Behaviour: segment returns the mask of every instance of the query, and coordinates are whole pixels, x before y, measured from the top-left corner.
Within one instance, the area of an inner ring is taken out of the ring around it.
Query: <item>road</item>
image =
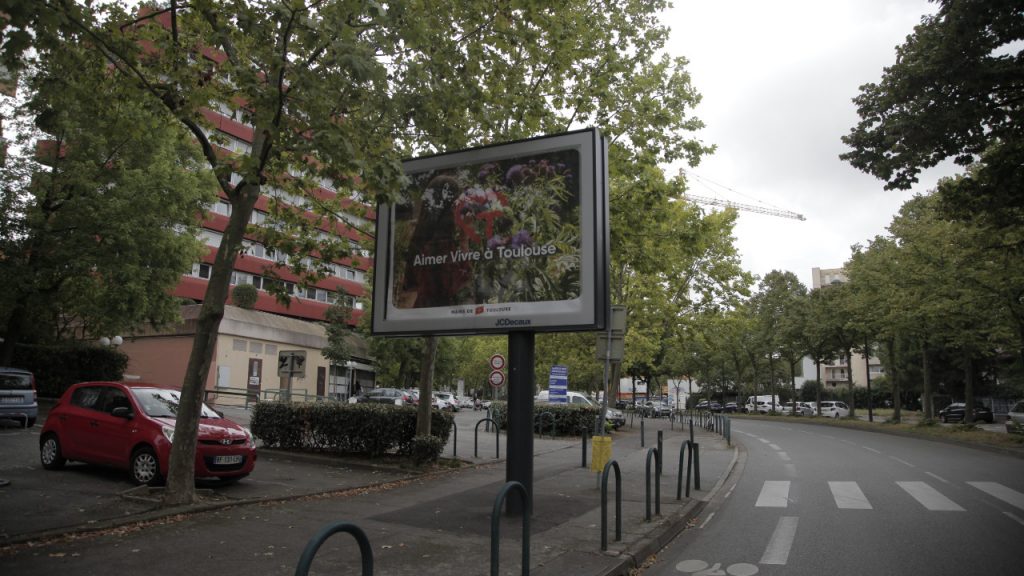
[[[1019,546],[1024,536],[1024,459],[961,446],[871,432],[809,424],[734,419],[732,436],[746,447],[739,471],[705,510],[696,528],[685,532],[659,554],[657,562],[643,573],[647,576],[745,576],[778,574],[820,576],[911,574],[945,575],[1022,573]]]

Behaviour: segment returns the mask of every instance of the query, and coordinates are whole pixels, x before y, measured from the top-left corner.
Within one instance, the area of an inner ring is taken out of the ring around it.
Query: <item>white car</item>
[[[825,417],[840,418],[849,417],[849,408],[844,402],[838,401],[824,401],[820,403],[821,415]]]
[[[441,409],[446,410],[458,411],[460,409],[458,401],[453,393],[449,392],[434,392],[433,396],[435,400],[435,405]],[[437,400],[441,400],[444,404],[438,405]]]
[[[458,396],[458,405],[460,409],[467,408],[465,409],[470,409],[474,408],[474,401],[472,397],[466,396]]]

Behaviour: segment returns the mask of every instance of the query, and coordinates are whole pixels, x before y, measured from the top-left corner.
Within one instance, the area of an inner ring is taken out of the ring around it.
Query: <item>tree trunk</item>
[[[895,339],[891,338],[887,341],[890,363],[890,378],[892,390],[893,402],[893,416],[892,420],[897,423],[901,422],[901,394],[896,365],[895,348]]]
[[[435,334],[425,338],[424,342],[419,384],[420,401],[417,412],[416,436],[427,436],[431,434],[431,422],[433,375],[435,361],[438,344],[438,338]]]
[[[217,251],[197,322],[195,335],[182,387],[180,403],[177,413],[165,493],[163,499],[163,506],[173,506],[193,503],[195,499],[195,473],[194,462],[198,433],[200,408],[202,404],[206,381],[215,352],[220,322],[223,317],[225,304],[228,297],[235,257],[241,247],[244,234],[260,191],[259,185],[250,183],[235,191],[239,196]]]
[[[873,401],[871,393],[870,361],[871,348],[869,343],[865,343],[864,351],[866,375],[867,401],[868,417],[869,422],[873,422]]]
[[[965,358],[965,388],[964,392],[965,408],[963,422],[965,424],[973,424],[974,420],[974,413],[975,401],[973,392],[975,372],[974,368],[975,363],[973,358],[968,351]]]
[[[21,340],[23,331],[25,315],[25,303],[19,301],[9,315],[3,341],[0,345],[0,366],[13,366],[15,345]]]
[[[823,386],[820,376],[821,372],[821,358],[815,358],[816,372],[816,377],[818,385],[816,391],[816,408],[817,416],[821,416],[821,397]]]
[[[848,389],[850,398],[849,399],[849,418],[855,418],[855,398],[854,383],[852,375],[852,353],[850,349],[845,350],[847,365],[847,369]]]
[[[922,408],[923,418],[927,420],[935,419],[933,406],[930,357],[927,342],[922,344]]]

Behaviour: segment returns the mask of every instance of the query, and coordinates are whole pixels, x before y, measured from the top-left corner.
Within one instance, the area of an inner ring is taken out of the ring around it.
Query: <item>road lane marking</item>
[[[1019,509],[1024,510],[1024,494],[1021,493],[994,482],[968,482],[966,483],[990,495]]]
[[[768,545],[759,563],[771,565],[786,565],[789,553],[795,538],[796,531],[798,524],[798,517],[782,517],[779,520]]]
[[[889,458],[900,463],[905,465],[911,468],[917,467],[913,464],[894,456],[889,456]]]
[[[871,505],[862,492],[856,482],[842,481],[830,481],[828,484],[838,508],[843,509],[873,509]]]
[[[781,451],[779,453],[778,451],[778,456],[784,461],[791,461],[791,459],[787,453],[788,452]]]
[[[770,443],[770,440],[768,439],[762,438],[758,438],[762,443],[766,443],[766,444]]]
[[[866,446],[862,446],[864,449],[877,454],[882,454],[882,452],[876,449]]]
[[[926,474],[944,483],[949,484],[949,481],[931,472],[925,471],[925,475]]]
[[[1009,512],[1004,511],[1003,513],[1007,516],[1019,523],[1019,524],[1024,525],[1024,520]]]
[[[908,493],[916,500],[927,509],[931,511],[964,511],[964,509],[929,485],[924,482],[914,481],[896,482],[896,484]]]
[[[715,514],[715,512],[711,512],[706,518],[703,523],[702,522],[698,529],[704,529],[707,524],[708,524]]]
[[[787,507],[789,501],[788,497],[791,481],[765,481],[759,496],[755,505],[757,507],[778,507],[783,508]]]
[[[773,449],[777,451],[780,451],[781,449],[778,445],[773,443],[768,445]]]

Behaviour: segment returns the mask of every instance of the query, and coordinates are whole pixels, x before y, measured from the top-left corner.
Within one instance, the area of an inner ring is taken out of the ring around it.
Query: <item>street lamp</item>
[[[106,347],[112,346],[116,348],[123,343],[123,339],[120,335],[116,335],[111,338],[111,337],[104,336],[99,339],[99,345]]]

